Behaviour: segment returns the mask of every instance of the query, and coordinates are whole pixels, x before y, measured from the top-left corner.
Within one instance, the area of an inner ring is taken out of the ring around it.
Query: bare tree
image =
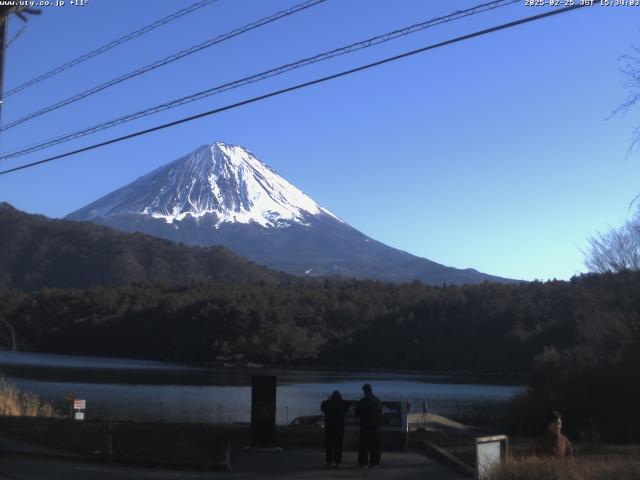
[[[628,91],[626,99],[612,112],[611,117],[619,113],[625,114],[634,106],[640,102],[640,48],[636,46],[632,46],[629,52],[618,59],[622,63],[620,70],[627,78],[625,86]],[[635,148],[640,148],[640,127],[634,128],[632,144],[629,153]]]
[[[626,222],[619,228],[611,228],[608,232],[595,235],[588,238],[589,247],[584,253],[586,266],[590,272],[600,273],[611,272],[617,272],[629,270],[640,271],[640,211],[633,219]]]
[[[610,118],[618,114],[625,114],[633,107],[640,103],[640,47],[632,45],[627,53],[619,58],[621,64],[620,70],[627,78],[625,85],[628,93],[626,98],[618,107],[614,109],[609,117]],[[640,150],[640,126],[636,126],[633,132],[631,144],[628,150],[628,155],[630,155],[636,150]],[[640,201],[640,193],[630,202],[630,210],[635,203]],[[638,217],[636,215],[635,224],[638,225]],[[593,237],[589,239],[593,248]],[[637,214],[640,215],[640,205]]]

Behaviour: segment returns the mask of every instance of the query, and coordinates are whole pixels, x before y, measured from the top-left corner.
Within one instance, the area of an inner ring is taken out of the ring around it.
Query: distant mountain
[[[89,221],[129,232],[142,232],[185,244],[207,246],[222,245],[251,260],[275,269],[298,275],[335,275],[399,282],[418,280],[433,284],[452,283],[477,283],[485,281],[507,282],[511,280],[484,274],[472,269],[456,269],[392,248],[366,236],[318,204],[242,147],[217,142],[209,146],[202,146],[192,153],[161,167],[67,216],[69,220]]]
[[[18,211],[7,203],[0,203],[0,288],[12,288],[30,290],[46,287],[84,287],[98,285],[119,285],[137,282],[150,282],[169,285],[207,279],[223,282],[275,284],[286,276],[256,265],[221,247],[211,248],[189,247],[146,235],[121,233],[102,226],[63,220],[54,220],[38,215],[33,215]]]

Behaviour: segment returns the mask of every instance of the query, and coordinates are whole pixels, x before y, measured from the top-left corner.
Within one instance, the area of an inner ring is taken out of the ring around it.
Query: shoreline
[[[457,370],[450,371],[397,368],[385,368],[349,366],[347,369],[333,365],[307,364],[260,364],[251,362],[233,363],[224,362],[206,363],[180,363],[152,358],[139,358],[108,356],[93,356],[54,352],[5,352],[11,355],[25,355],[66,357],[73,359],[90,359],[96,361],[117,361],[134,363],[139,362],[139,366],[133,365],[124,366],[112,365],[48,365],[44,363],[35,363],[3,362],[0,357],[0,369],[10,371],[51,371],[66,372],[72,374],[89,370],[99,373],[116,372],[122,374],[129,373],[133,375],[144,373],[148,375],[159,374],[183,374],[188,373],[195,375],[217,370],[227,371],[248,372],[258,371],[266,373],[289,372],[303,372],[336,373],[347,375],[370,374],[379,374],[414,375],[428,378],[433,383],[449,383],[491,385],[522,386],[526,385],[530,375],[519,373],[463,371]],[[144,362],[152,362],[157,365],[144,365]]]

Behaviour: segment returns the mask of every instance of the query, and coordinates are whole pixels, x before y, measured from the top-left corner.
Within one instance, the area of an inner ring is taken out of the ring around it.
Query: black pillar
[[[275,442],[276,397],[276,391],[277,377],[269,375],[254,375],[252,379],[251,427],[251,447],[275,447]]]

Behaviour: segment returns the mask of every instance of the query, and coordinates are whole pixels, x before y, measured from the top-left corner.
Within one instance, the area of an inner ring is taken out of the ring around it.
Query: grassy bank
[[[49,417],[55,417],[57,413],[53,405],[48,402],[43,400],[35,394],[28,392],[22,392],[12,384],[8,382],[4,378],[0,378],[0,415],[9,416]]]
[[[579,457],[568,460],[563,460],[528,458],[517,459],[508,462],[495,469],[489,476],[490,480],[628,480],[634,480],[640,478],[640,457],[615,457]]]

